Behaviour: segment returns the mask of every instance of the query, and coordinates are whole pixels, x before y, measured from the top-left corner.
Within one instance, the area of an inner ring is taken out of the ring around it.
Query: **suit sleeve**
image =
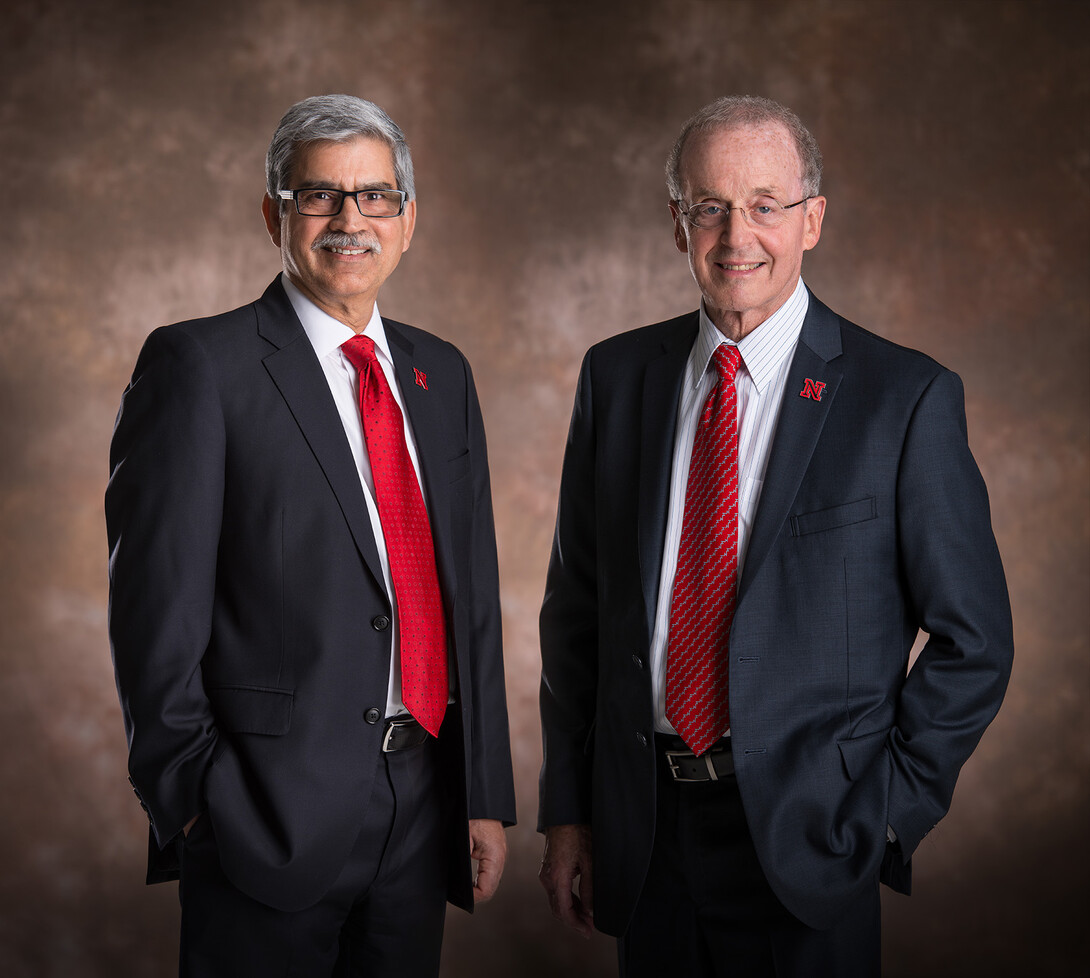
[[[156,841],[162,848],[203,808],[203,781],[217,740],[211,710],[202,685],[201,661],[209,640],[223,495],[225,429],[209,362],[195,340],[178,328],[164,326],[149,336],[122,399],[111,447],[110,476],[105,503],[110,559],[109,631],[115,672],[128,740],[130,778],[149,816]]]
[[[592,737],[598,687],[598,587],[595,465],[596,445],[592,389],[592,351],[585,357],[579,379],[563,464],[555,533],[540,621],[542,665],[540,700],[544,753],[539,783],[539,831],[554,825],[590,823],[591,814]]]
[[[463,357],[467,395],[467,426],[473,485],[472,505],[473,528],[469,566],[471,577],[470,594],[471,680],[473,684],[472,773],[469,788],[468,817],[495,819],[509,825],[515,823],[515,806],[502,649],[502,627],[497,554],[486,442],[482,415],[469,365]]]
[[[918,402],[905,439],[897,486],[898,531],[907,590],[921,628],[930,636],[902,686],[891,744],[892,773],[889,796],[889,821],[905,859],[947,811],[958,774],[1000,706],[1012,667],[1013,641],[1010,605],[998,549],[992,532],[986,487],[968,447],[961,382],[955,374],[944,370],[935,377]]]

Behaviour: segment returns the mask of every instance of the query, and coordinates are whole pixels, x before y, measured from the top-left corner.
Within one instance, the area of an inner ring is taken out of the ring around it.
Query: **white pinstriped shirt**
[[[809,295],[800,277],[792,296],[767,320],[737,343],[742,358],[736,377],[736,397],[739,425],[738,558],[737,572],[740,577],[780,411],[786,379],[808,307]],[[701,303],[699,331],[686,365],[678,408],[677,423],[671,468],[669,507],[651,652],[651,666],[655,727],[658,732],[676,734],[665,715],[666,666],[671,598],[677,563],[689,469],[696,424],[717,375],[707,367],[716,348],[723,343],[733,345],[710,321]]]

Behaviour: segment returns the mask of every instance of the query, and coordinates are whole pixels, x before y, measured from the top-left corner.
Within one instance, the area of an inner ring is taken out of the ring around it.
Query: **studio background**
[[[475,367],[489,437],[502,575],[509,701],[520,814],[500,895],[474,916],[449,914],[444,976],[612,976],[613,942],[572,937],[551,919],[536,879],[541,840],[534,833],[538,742],[536,621],[550,544],[563,445],[580,357],[595,340],[695,308],[698,293],[672,241],[661,164],[684,118],[720,93],[768,94],[794,108],[817,135],[826,158],[824,238],[803,266],[807,284],[837,312],[893,340],[925,350],[964,378],[971,444],[987,481],[1014,609],[1017,655],[1008,700],[962,775],[950,814],[917,851],[913,898],[883,892],[886,976],[1070,976],[1087,960],[1090,730],[1088,428],[1090,181],[1087,5],[1076,1],[634,0],[606,4],[419,0],[198,0],[163,6],[120,0],[8,0],[0,43],[3,228],[0,257],[0,973],[10,977],[169,976],[177,956],[177,887],[143,885],[147,822],[126,782],[125,742],[106,639],[106,549],[102,504],[113,415],[144,336],[156,325],[225,310],[254,299],[280,269],[260,217],[264,150],[283,110],[305,95],[349,91],[382,104],[408,134],[417,170],[420,216],[414,243],[379,299],[384,313],[442,334],[461,347]]]

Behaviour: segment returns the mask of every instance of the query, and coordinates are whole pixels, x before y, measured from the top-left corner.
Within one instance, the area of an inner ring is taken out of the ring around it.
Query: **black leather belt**
[[[723,738],[698,757],[677,737],[657,735],[656,742],[665,760],[667,773],[677,782],[699,782],[716,781],[734,776],[735,769],[729,737]]]
[[[382,744],[382,752],[393,752],[417,747],[423,744],[431,735],[411,716],[400,715],[387,721],[387,725]]]

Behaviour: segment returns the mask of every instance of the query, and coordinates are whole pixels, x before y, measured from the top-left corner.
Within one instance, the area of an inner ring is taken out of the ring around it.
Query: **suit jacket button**
[[[371,621],[372,627],[377,631],[384,631],[390,626],[390,618],[384,615],[377,615]]]
[[[375,708],[371,708],[366,711],[364,718],[368,724],[376,724],[382,717],[381,711]]]
[[[644,747],[648,746],[648,739],[642,731],[638,731],[636,734],[636,738],[640,745]]]
[[[632,654],[632,660],[634,664],[638,669],[642,670],[644,664],[642,658],[637,654]]]

